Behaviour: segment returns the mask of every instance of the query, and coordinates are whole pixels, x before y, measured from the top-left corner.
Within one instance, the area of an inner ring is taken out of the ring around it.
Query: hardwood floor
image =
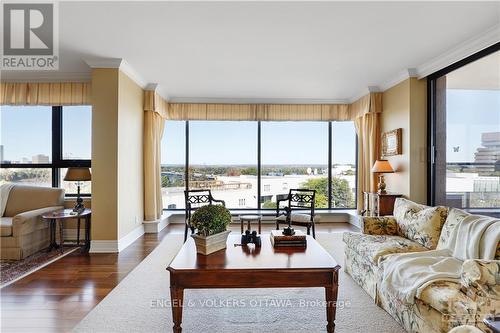
[[[119,254],[81,254],[77,251],[0,290],[1,306],[1,332],[69,332],[96,305],[163,240],[174,234],[183,233],[183,225],[173,224],[168,226],[158,234],[145,234]],[[355,226],[345,223],[323,223],[317,225],[317,233],[328,233],[358,230]],[[263,233],[268,232],[274,228],[274,224],[262,224]],[[239,224],[231,224],[231,230],[239,233]]]

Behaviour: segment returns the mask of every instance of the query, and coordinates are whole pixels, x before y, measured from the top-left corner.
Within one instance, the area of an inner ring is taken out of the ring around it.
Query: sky
[[[190,157],[190,164],[201,165],[233,165],[238,164],[257,165],[257,122],[241,121],[226,121],[222,122],[206,121],[190,121]],[[328,122],[261,122],[262,165],[285,164],[328,165]],[[183,164],[185,160],[185,123],[181,121],[167,121],[162,142],[162,164]],[[334,163],[355,163],[355,130],[352,122],[334,122],[333,127],[333,147]]]
[[[43,154],[51,157],[51,131],[52,125],[51,110],[51,106],[1,106],[0,121],[0,142],[4,147],[4,160],[19,161],[23,158],[31,159],[35,154]],[[75,159],[79,158],[90,159],[91,153],[91,106],[65,106],[63,109],[63,155],[70,156]]]
[[[500,132],[500,90],[462,90],[455,89],[451,90],[447,90],[446,100],[447,110],[447,162],[474,162],[474,154],[479,146],[481,148],[481,134],[487,132]],[[458,151],[454,151],[453,147],[459,147]]]

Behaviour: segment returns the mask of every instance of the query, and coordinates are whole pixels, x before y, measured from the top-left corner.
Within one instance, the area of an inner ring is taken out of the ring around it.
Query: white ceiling
[[[351,100],[366,91],[369,86],[382,86],[406,69],[418,67],[500,23],[500,2],[308,2],[61,2],[59,6],[60,52],[60,71],[43,73],[37,77],[48,78],[89,78],[90,69],[83,59],[94,58],[124,58],[144,82],[158,83],[160,92],[163,96],[180,101],[213,101],[226,98],[256,101],[275,100],[319,100],[338,101]],[[26,79],[35,75],[31,72],[2,72],[3,80]]]

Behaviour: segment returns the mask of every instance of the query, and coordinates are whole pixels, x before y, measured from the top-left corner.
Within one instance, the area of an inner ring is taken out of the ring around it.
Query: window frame
[[[51,169],[52,187],[61,187],[60,176],[60,170],[64,168],[75,167],[91,167],[91,159],[63,159],[62,153],[63,149],[63,106],[52,106],[51,124],[52,122],[51,145],[52,150],[51,155],[51,163],[45,163],[41,164],[33,163],[4,163],[1,161],[0,168],[18,169],[37,168],[44,169]],[[76,197],[77,193],[66,193],[65,197]],[[82,193],[81,197],[91,197],[91,193]]]
[[[328,173],[327,177],[328,181],[328,208],[315,208],[320,211],[335,210],[355,210],[357,206],[357,197],[356,193],[358,188],[358,177],[357,173],[358,165],[358,137],[356,133],[355,138],[355,182],[354,207],[349,208],[337,207],[332,207],[332,181],[333,151],[333,121],[328,121]],[[257,208],[239,208],[227,207],[233,211],[247,211],[251,210],[268,211],[276,211],[272,208],[262,208],[262,192],[263,192],[261,179],[262,161],[262,129],[261,127],[262,121],[257,121]],[[185,190],[189,190],[189,137],[190,139],[189,130],[190,132],[189,120],[184,120],[185,124],[185,165],[184,163],[185,173],[184,177],[185,181]],[[184,211],[186,208],[174,208],[176,209],[163,208],[164,211]]]
[[[480,51],[427,76],[427,110],[428,108],[427,135],[428,154],[427,163],[427,204],[433,206],[436,204],[436,189],[437,177],[436,162],[437,152],[436,148],[437,142],[438,121],[437,102],[437,89],[438,79],[456,70],[491,54],[500,51],[500,41]],[[468,211],[484,212],[486,214],[492,211],[496,212],[500,211],[500,208],[466,207],[461,209]],[[471,163],[460,163],[470,165]]]

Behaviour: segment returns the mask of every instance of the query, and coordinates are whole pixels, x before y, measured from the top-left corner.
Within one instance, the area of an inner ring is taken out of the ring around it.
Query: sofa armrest
[[[397,224],[396,219],[392,216],[385,216],[375,217],[361,216],[361,227],[362,233],[370,235],[397,235]]]
[[[51,206],[53,207],[48,207],[25,212],[19,214],[13,217],[12,223],[13,233],[14,237],[27,234],[32,232],[40,228],[40,224],[47,223],[42,220],[41,215],[54,211],[60,210],[65,208],[62,206]]]
[[[467,295],[474,299],[476,297],[486,297],[498,300],[500,300],[500,260],[486,260],[468,259],[470,260],[465,260],[462,266],[461,280],[462,288],[466,290]]]

